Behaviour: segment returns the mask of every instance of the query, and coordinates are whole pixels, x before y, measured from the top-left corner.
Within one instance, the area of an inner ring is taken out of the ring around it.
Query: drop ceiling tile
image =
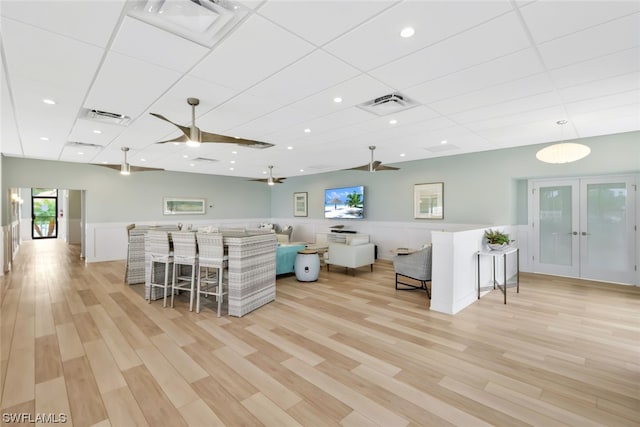
[[[2,125],[0,131],[0,152],[5,154],[22,156],[22,148],[12,103],[12,98],[10,94],[8,85],[6,81],[6,73],[3,72],[0,79],[0,122]],[[0,69],[4,70],[1,56],[0,55]]]
[[[96,109],[125,115],[135,118],[141,114],[164,92],[180,78],[180,73],[111,51],[104,61],[85,103],[85,108]]]
[[[266,135],[281,131],[297,124],[307,122],[313,119],[314,116],[299,109],[294,108],[285,107],[265,115],[243,125],[228,130],[228,132],[236,136],[252,139],[260,139]]]
[[[199,64],[192,70],[191,74],[207,81],[228,87],[243,90],[266,78],[312,51],[314,47],[309,43],[259,16],[253,15],[245,23],[234,31]]]
[[[639,104],[616,107],[615,108],[579,114],[572,116],[572,122],[578,130],[581,137],[620,133],[636,131],[640,128],[640,116],[638,113]]]
[[[429,106],[440,113],[446,115],[492,105],[513,100],[517,100],[525,97],[553,91],[554,87],[547,73],[542,73],[536,75],[494,86],[459,96],[440,101],[432,102]]]
[[[352,78],[359,74],[357,70],[323,51],[316,51],[250,89],[248,93],[267,99],[271,99],[284,104],[288,104],[306,97]]]
[[[473,27],[512,9],[510,3],[506,1],[472,2],[437,2],[407,1],[389,9],[352,31],[328,44],[325,49],[362,70],[370,70]],[[407,26],[415,27],[416,32],[413,37],[405,39],[399,36],[400,31]]]
[[[304,126],[310,128],[314,135],[320,135],[325,132],[363,122],[371,119],[372,115],[369,113],[357,108],[349,108],[351,109],[342,110],[304,123]]]
[[[112,44],[111,49],[116,52],[147,62],[181,72],[185,72],[192,68],[209,50],[198,44],[133,18],[127,16],[123,20]]]
[[[362,74],[353,78],[303,99],[291,105],[292,108],[299,109],[317,115],[324,115],[360,104],[396,91],[389,86],[385,85],[365,74]],[[336,103],[332,100],[338,96],[344,100],[340,103]]]
[[[281,108],[283,105],[271,100],[243,93],[214,109],[198,119],[199,126],[202,130],[217,133],[225,134],[229,130],[242,125]]]
[[[540,43],[564,36],[602,23],[640,11],[640,2],[634,1],[612,1],[600,2],[588,0],[586,1],[539,1],[528,5],[520,9],[523,19],[536,43]]]
[[[495,19],[412,54],[369,72],[369,74],[392,86],[401,88],[410,87],[434,79],[528,48],[529,42],[515,14],[509,13]]]
[[[556,92],[549,92],[543,94],[531,96],[516,100],[454,114],[447,116],[451,119],[463,124],[486,120],[503,116],[509,116],[530,111],[561,105],[561,100],[559,96]]]
[[[574,33],[567,36],[543,43],[538,46],[539,51],[546,66],[551,69],[563,67],[574,63],[591,59],[610,54],[640,45],[640,12],[632,15]]]
[[[529,121],[497,128],[492,128],[476,132],[482,137],[494,144],[497,148],[501,148],[525,145],[537,144],[550,141],[556,141],[566,139],[572,139],[576,137],[572,129],[567,129],[563,134],[555,123],[546,121],[541,122]]]
[[[3,1],[0,12],[3,17],[8,17],[33,26],[86,43],[101,47],[106,47],[125,4],[126,0],[96,1],[72,1]]]
[[[543,68],[533,49],[526,49],[521,51],[444,76],[403,90],[403,93],[425,104],[475,91],[543,72]]]
[[[322,45],[356,26],[394,4],[396,0],[388,1],[330,0],[323,1],[306,1],[302,2],[280,1],[271,1],[260,8],[259,13],[267,18],[318,46]]]
[[[497,117],[485,120],[465,124],[465,127],[474,132],[480,132],[484,130],[501,128],[513,125],[520,125],[537,122],[544,126],[557,126],[556,121],[563,119],[567,119],[567,114],[563,106],[559,104],[551,107],[542,108],[510,115]]]
[[[640,48],[636,47],[582,62],[577,63],[561,68],[549,71],[557,87],[562,88],[581,84],[623,74],[640,71]]]
[[[568,103],[566,105],[566,109],[571,116],[602,110],[609,110],[614,108],[627,106],[630,105],[640,107],[640,90],[633,90],[631,91],[580,101]]]
[[[624,92],[634,91],[640,89],[640,72],[636,72],[618,76],[578,85],[566,88],[559,91],[562,97],[565,102],[572,102],[594,98]]]
[[[103,123],[85,119],[78,119],[75,123],[68,137],[68,141],[72,141],[106,146],[127,129],[123,126]],[[93,132],[98,130],[100,133]]]
[[[157,141],[163,141],[173,139],[181,134],[177,128],[169,123],[158,119],[148,114],[144,114],[134,121],[110,144],[110,148],[119,150],[121,147],[126,146],[135,149],[140,149],[154,145]],[[163,144],[156,147],[162,147],[171,145],[173,144]],[[171,120],[174,117],[169,116]]]

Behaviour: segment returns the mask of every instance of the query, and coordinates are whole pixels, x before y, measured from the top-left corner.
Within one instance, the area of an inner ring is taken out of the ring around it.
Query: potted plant
[[[484,231],[484,236],[487,240],[488,245],[491,250],[496,250],[505,249],[510,243],[509,235],[498,230],[489,229]]]

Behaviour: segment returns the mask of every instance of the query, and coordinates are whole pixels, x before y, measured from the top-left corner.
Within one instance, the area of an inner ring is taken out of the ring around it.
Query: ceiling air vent
[[[136,2],[134,7],[129,11],[129,15],[142,21],[210,48],[214,45],[248,14],[248,9],[232,0],[145,0]]]
[[[125,115],[121,114],[115,113],[94,109],[85,109],[83,114],[84,118],[95,121],[112,124],[123,126],[127,126],[130,122],[131,118]]]
[[[409,109],[418,105],[416,102],[399,93],[394,93],[379,97],[371,101],[358,105],[358,107],[364,110],[377,115],[383,116]]]
[[[216,159],[214,159],[202,157],[197,157],[193,159],[193,162],[208,163],[216,163],[219,161]]]
[[[70,141],[66,143],[66,146],[79,148],[90,149],[99,149],[103,148],[103,146],[96,144],[86,143],[82,142]]]

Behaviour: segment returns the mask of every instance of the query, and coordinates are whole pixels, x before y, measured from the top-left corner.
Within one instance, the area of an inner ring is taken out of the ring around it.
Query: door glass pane
[[[601,265],[607,266],[608,270],[623,271],[629,268],[627,255],[628,241],[632,234],[627,232],[627,189],[625,183],[587,184],[587,224],[586,231],[587,235],[581,238],[586,238],[587,260],[592,261],[596,260]]]
[[[33,238],[56,237],[56,198],[33,198]]]
[[[539,193],[539,205],[540,239],[539,252],[538,256],[541,262],[546,264],[565,265],[572,265],[572,186],[558,186],[556,187],[541,187]]]

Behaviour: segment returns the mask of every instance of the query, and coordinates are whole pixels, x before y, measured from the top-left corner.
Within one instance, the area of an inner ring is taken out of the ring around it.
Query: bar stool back
[[[170,248],[169,236],[167,231],[163,231],[149,230],[145,235],[145,251],[149,256],[149,266],[150,272],[148,301],[151,302],[153,288],[164,288],[164,299],[163,306],[166,307],[168,287],[169,287],[169,273],[173,258]],[[164,277],[162,281],[158,281],[156,271],[156,264],[164,264]]]
[[[224,294],[223,282],[224,270],[228,262],[228,256],[224,255],[223,235],[218,233],[209,233],[197,232],[197,238],[199,253],[199,259],[197,285],[197,293],[196,312],[199,313],[200,309],[200,299],[201,295],[215,295],[218,304],[217,309],[217,316],[220,317],[222,303]],[[215,270],[212,272],[208,271],[211,269]]]
[[[196,284],[196,274],[198,261],[196,241],[196,237],[194,232],[186,231],[173,231],[171,235],[173,243],[173,274],[171,298],[171,307],[174,307],[174,299],[175,291],[180,290],[190,292],[190,303],[189,310],[193,312],[193,306],[194,292]],[[184,272],[183,267],[190,267],[189,272]]]

